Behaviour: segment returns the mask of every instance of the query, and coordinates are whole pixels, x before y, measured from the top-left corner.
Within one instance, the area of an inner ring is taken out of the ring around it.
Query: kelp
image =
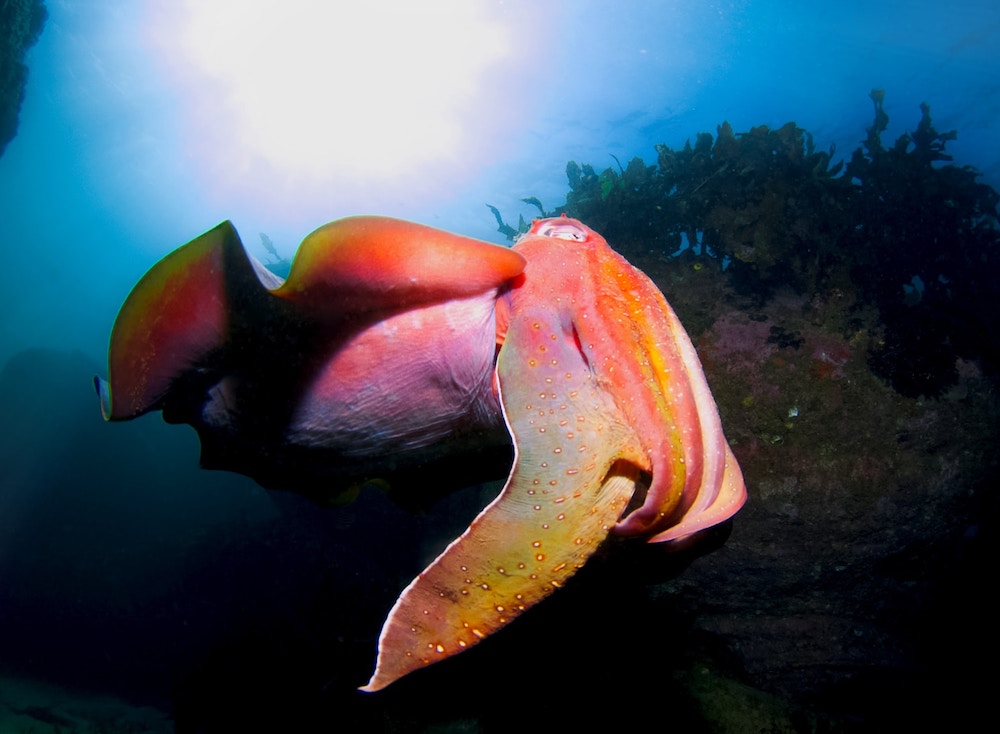
[[[780,288],[822,299],[832,292],[844,294],[857,313],[876,311],[881,337],[873,342],[869,358],[871,368],[904,394],[935,396],[957,380],[956,359],[976,361],[992,376],[1000,375],[999,329],[991,315],[1000,310],[998,195],[972,166],[955,166],[946,148],[958,133],[936,131],[925,103],[916,129],[899,137],[889,149],[881,141],[889,121],[883,90],[873,90],[874,119],[861,146],[844,162],[834,162],[835,149],[817,150],[812,135],[791,121],[775,130],[763,125],[738,134],[727,121],[718,126],[716,136],[702,132],[677,151],[665,144],[656,145],[657,163],[651,166],[638,157],[598,172],[593,166],[570,161],[566,168],[569,189],[564,205],[546,213],[537,199],[525,199],[547,216],[564,212],[589,224],[625,253],[696,256],[699,262],[723,270],[737,290],[762,306]],[[492,206],[502,232],[512,240],[520,230],[506,225]]]
[[[900,136],[890,148],[883,147],[880,137],[888,121],[879,91],[872,93],[877,113],[863,150],[856,150],[844,174],[855,182],[852,212],[856,226],[845,233],[841,244],[850,255],[847,265],[864,301],[877,304],[885,327],[884,342],[870,354],[873,370],[886,377],[904,394],[934,394],[957,379],[955,358],[980,359],[994,376],[1000,366],[995,315],[1000,307],[997,269],[1000,263],[997,208],[1000,196],[993,188],[976,180],[980,174],[972,166],[934,165],[952,158],[946,152],[946,143],[956,138],[957,132],[939,133],[933,126],[928,105],[921,104],[921,119],[916,131]]]

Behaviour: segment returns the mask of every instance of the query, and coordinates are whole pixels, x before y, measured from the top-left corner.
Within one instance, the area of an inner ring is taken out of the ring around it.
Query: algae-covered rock
[[[34,45],[41,33],[48,13],[42,0],[5,0],[0,6],[0,157],[17,132],[19,111],[24,98],[28,72],[24,59],[29,48]]]
[[[873,371],[903,395],[934,397],[958,383],[955,360],[978,361],[991,379],[1000,377],[1000,327],[992,315],[1000,311],[1000,221],[997,210],[1000,194],[980,180],[974,167],[953,165],[945,146],[957,137],[956,131],[937,132],[925,103],[917,127],[886,149],[881,140],[889,121],[883,90],[872,90],[875,115],[864,143],[844,162],[833,163],[835,150],[817,151],[812,135],[792,122],[775,129],[762,125],[738,134],[728,122],[719,126],[715,137],[702,132],[678,150],[657,144],[657,166],[647,166],[636,157],[626,169],[597,171],[590,165],[571,162],[566,170],[570,187],[563,211],[592,225],[629,258],[654,253],[666,259],[688,250],[725,272],[732,287],[761,306],[782,289],[826,301],[834,291],[863,317],[878,315],[866,355]]]

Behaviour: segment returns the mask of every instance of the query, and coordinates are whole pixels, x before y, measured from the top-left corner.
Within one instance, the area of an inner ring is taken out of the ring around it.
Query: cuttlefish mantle
[[[303,240],[286,281],[273,275],[246,253],[228,221],[166,256],[136,285],[119,314],[110,340],[108,381],[97,381],[105,418],[122,421],[159,409],[167,420],[192,424],[202,440],[202,465],[246,473],[267,487],[293,490],[327,503],[349,497],[369,479],[387,483],[399,494],[431,485],[441,491],[508,474],[505,487],[464,532],[401,592],[379,635],[376,668],[364,691],[377,691],[410,672],[457,654],[496,632],[563,585],[612,533],[674,544],[731,518],[747,498],[742,475],[722,431],[719,415],[694,348],[674,312],[656,286],[583,223],[564,217],[539,221],[510,249],[407,222],[379,217],[354,217],[327,224]]]

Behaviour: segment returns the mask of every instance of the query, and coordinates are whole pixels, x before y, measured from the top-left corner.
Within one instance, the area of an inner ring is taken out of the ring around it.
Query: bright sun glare
[[[224,171],[229,179],[265,176],[289,186],[358,182],[370,184],[412,176],[423,165],[463,157],[490,118],[490,76],[513,51],[513,30],[487,10],[498,6],[462,0],[382,0],[346,3],[323,0],[286,0],[270,3],[235,0],[186,0],[156,19],[156,33],[181,96],[190,153],[219,176]]]

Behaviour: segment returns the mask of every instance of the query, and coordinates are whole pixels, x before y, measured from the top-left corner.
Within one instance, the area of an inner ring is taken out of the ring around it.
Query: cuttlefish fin
[[[366,216],[337,220],[314,231],[301,244],[285,282],[246,252],[233,225],[227,220],[183,246],[154,265],[133,289],[119,313],[110,338],[108,380],[96,380],[105,419],[125,420],[162,407],[164,399],[186,373],[209,367],[231,340],[258,340],[261,328],[288,332],[319,321],[338,320],[339,330],[351,329],[349,315],[397,311],[421,305],[476,295],[498,288],[524,270],[525,258],[509,249],[416,224],[383,217]]]
[[[498,356],[497,375],[504,416],[515,446],[515,464],[502,494],[402,593],[380,634],[376,670],[364,690],[377,691],[406,673],[460,652],[504,625],[559,586],[583,564],[610,532],[657,541],[679,541],[732,516],[746,500],[742,476],[723,433],[717,410],[695,350],[675,313],[652,281],[612,250],[601,237],[576,219],[539,219],[514,248],[528,259],[524,275],[497,307],[510,322]]]
[[[514,315],[497,366],[504,416],[516,447],[513,470],[501,494],[401,594],[381,631],[375,672],[363,691],[377,691],[411,671],[466,650],[560,587],[594,553],[624,511],[640,479],[641,446],[616,405],[590,369],[567,313],[527,310]]]
[[[648,542],[652,543],[677,541],[692,537],[698,533],[728,520],[746,501],[746,489],[740,466],[727,443],[724,447],[724,457],[720,463],[722,476],[715,491],[702,491],[694,504],[677,524],[649,538]]]

